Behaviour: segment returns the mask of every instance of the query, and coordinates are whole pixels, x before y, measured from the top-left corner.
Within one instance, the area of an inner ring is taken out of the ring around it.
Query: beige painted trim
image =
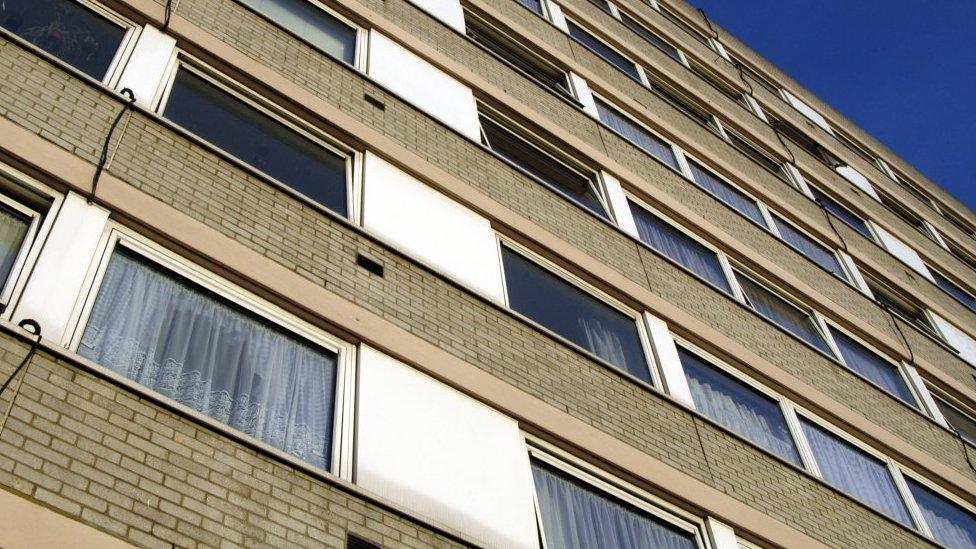
[[[81,547],[93,549],[127,549],[135,546],[95,529],[81,522],[60,514],[33,501],[0,488],[0,513],[3,525],[0,529],[0,547],[7,549],[60,549],[66,547]]]

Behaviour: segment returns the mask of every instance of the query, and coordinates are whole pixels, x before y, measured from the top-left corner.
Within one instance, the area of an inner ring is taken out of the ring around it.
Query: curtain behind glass
[[[241,0],[244,4],[261,13],[279,25],[326,52],[333,55],[351,65],[355,62],[356,30],[307,0]]]
[[[694,355],[679,347],[678,351],[682,367],[687,377],[696,409],[724,426],[784,459],[798,466],[803,466],[780,407],[776,402],[743,384]]]
[[[630,76],[636,80],[640,81],[640,76],[636,65],[625,57],[596,38],[587,31],[570,21],[567,21],[569,32],[571,36],[594,53]]]
[[[883,359],[842,332],[831,328],[831,333],[848,367],[877,384],[885,390],[911,406],[915,407],[916,403],[911,391],[895,365]]]
[[[22,247],[30,222],[28,218],[4,206],[0,206],[0,289],[4,286]]]
[[[650,246],[699,275],[727,293],[731,294],[731,288],[716,253],[706,247],[637,205],[630,202],[631,209],[641,240]]]
[[[232,427],[326,470],[330,464],[336,367],[336,356],[300,341],[149,265],[130,252],[119,249],[111,258],[77,352],[110,369]]]
[[[831,250],[798,231],[777,216],[773,215],[774,222],[784,240],[804,255],[840,278],[846,280],[846,276],[836,256]]]
[[[695,182],[702,188],[716,196],[731,207],[765,228],[766,223],[757,203],[746,195],[722,181],[694,162],[689,160],[689,166]]]
[[[757,311],[788,331],[826,353],[832,356],[833,354],[808,313],[806,313],[744,276],[738,276],[737,279],[748,302]]]
[[[951,549],[968,549],[976,547],[976,516],[911,479],[905,478],[910,490],[919,506],[921,512],[935,539]]]
[[[546,544],[549,549],[626,549],[649,548],[672,549],[694,549],[698,547],[695,536],[607,496],[541,464],[533,463],[532,469],[539,503]]]
[[[824,478],[828,483],[881,513],[909,527],[913,524],[904,502],[898,492],[890,472],[883,463],[806,420],[801,418],[802,427],[814,456]]]
[[[675,169],[679,169],[677,159],[670,145],[634,123],[598,98],[594,98],[600,120],[632,142],[649,154]]]

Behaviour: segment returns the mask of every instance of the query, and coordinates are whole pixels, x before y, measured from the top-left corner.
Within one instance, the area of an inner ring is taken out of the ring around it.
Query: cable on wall
[[[712,38],[717,41],[719,40],[719,34],[714,28],[709,18],[705,12],[704,9],[699,7],[697,10],[703,18],[709,30],[712,34]]]
[[[24,374],[18,384],[2,419],[0,422],[0,432],[2,432],[13,407],[14,402],[19,393],[31,361],[41,340],[41,328],[38,322],[33,319],[27,318],[20,321],[17,325],[37,337],[33,340],[27,353],[15,369],[7,378],[0,387],[0,397],[11,383],[18,375],[23,368]]]
[[[134,92],[129,88],[123,88],[120,93],[125,96],[127,100],[122,109],[116,116],[111,125],[104,141],[99,160],[94,173],[88,198],[88,203],[91,204],[94,200],[98,181],[108,159],[108,150],[111,140],[118,125],[124,115],[128,112],[135,101]]]
[[[164,9],[164,20],[162,26],[160,30],[165,33],[169,26],[172,13],[174,0],[167,0]]]

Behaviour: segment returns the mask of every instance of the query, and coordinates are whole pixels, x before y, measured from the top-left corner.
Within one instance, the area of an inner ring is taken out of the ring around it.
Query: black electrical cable
[[[815,198],[814,201],[822,210],[827,220],[828,224],[841,244],[842,248],[845,253],[849,253],[848,245],[842,235],[834,224],[833,216],[820,198]]]
[[[34,319],[24,319],[17,325],[37,336],[31,345],[30,349],[20,363],[0,387],[0,395],[2,395],[12,381],[17,375],[30,361],[34,355],[41,339],[41,327]]]
[[[898,323],[897,317],[891,308],[886,304],[880,301],[876,300],[876,303],[889,314],[896,330],[899,334],[909,354],[909,363],[912,365],[916,365],[914,353],[901,327]]]
[[[739,60],[733,61],[733,66],[737,69],[740,79],[746,86],[748,91],[748,95],[755,99],[755,92],[754,88],[752,84],[746,77],[744,72],[743,65]]]
[[[110,127],[102,148],[99,162],[94,173],[91,185],[91,190],[88,199],[89,204],[94,201],[98,181],[107,161],[108,155],[108,149],[113,135],[124,114],[131,108],[135,101],[134,94],[130,88],[123,88],[120,93],[127,98],[127,102],[123,106],[122,110],[116,116]]]
[[[710,20],[705,12],[703,8],[697,8],[697,10],[702,16],[708,28],[712,34],[712,38],[717,41],[719,40],[719,35],[713,26]]]
[[[780,132],[780,128],[784,121],[778,120],[771,126],[777,138],[780,143],[790,156],[791,163],[795,166],[797,163],[796,158],[794,154],[783,138]]]
[[[164,11],[164,20],[161,29],[161,31],[165,33],[167,30],[169,25],[172,12],[172,8],[173,0],[166,0]]]

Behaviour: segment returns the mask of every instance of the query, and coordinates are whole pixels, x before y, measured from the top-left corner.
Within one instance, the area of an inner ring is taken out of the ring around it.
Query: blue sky
[[[704,8],[707,15],[875,137],[976,211],[976,0],[688,0],[696,7]]]

